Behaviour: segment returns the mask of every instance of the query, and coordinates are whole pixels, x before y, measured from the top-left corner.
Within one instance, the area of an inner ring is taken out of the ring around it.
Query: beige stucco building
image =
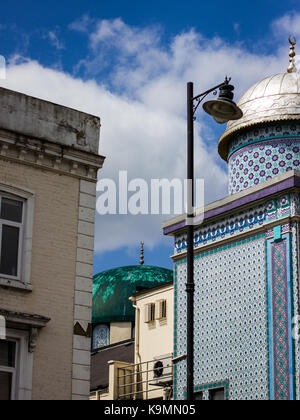
[[[95,204],[97,172],[102,166],[104,158],[98,155],[100,124],[100,118],[1,88],[0,93],[0,399],[87,399],[90,389],[90,347]]]
[[[173,380],[172,373],[173,347],[174,319],[174,288],[172,282],[149,289],[145,289],[136,293],[131,299],[136,311],[135,350],[135,365],[139,367],[143,384],[142,391],[143,399],[169,399],[171,395],[172,384]]]

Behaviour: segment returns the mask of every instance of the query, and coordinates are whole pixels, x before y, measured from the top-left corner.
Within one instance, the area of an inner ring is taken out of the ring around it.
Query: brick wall
[[[80,187],[79,179],[0,159],[0,178],[2,182],[11,184],[31,190],[35,195],[35,204],[31,274],[32,292],[0,288],[0,307],[16,311],[35,313],[52,318],[47,327],[41,330],[34,355],[33,384],[32,399],[72,399],[72,362],[75,292],[78,228],[78,211]],[[84,254],[79,251],[78,259],[91,259],[91,253]],[[84,281],[80,282],[77,276],[76,282],[83,288]],[[83,299],[83,295],[77,295],[77,299]],[[89,226],[91,234],[93,228]]]

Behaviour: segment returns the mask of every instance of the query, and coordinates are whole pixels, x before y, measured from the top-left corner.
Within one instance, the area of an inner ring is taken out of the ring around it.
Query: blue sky
[[[255,0],[248,2],[215,0],[214,2],[189,0],[157,1],[51,1],[7,1],[1,6],[0,29],[0,54],[6,57],[8,65],[6,81],[1,81],[2,86],[20,91],[98,115],[102,118],[100,152],[108,157],[100,176],[116,178],[120,169],[127,169],[130,177],[157,178],[184,178],[185,172],[185,87],[187,81],[194,81],[199,92],[221,82],[226,74],[232,75],[238,96],[257,81],[269,75],[285,71],[288,64],[288,35],[294,35],[300,39],[300,0]],[[145,257],[147,264],[171,267],[172,239],[162,237],[161,223],[166,217],[139,216],[135,217],[97,216],[95,272],[118,266],[139,263],[139,241],[143,240],[146,246]],[[217,126],[201,113],[196,122],[196,174],[206,181],[206,201],[211,201],[226,195],[226,166],[217,155],[216,146],[218,137],[225,128]]]
[[[254,0],[250,2],[242,2],[235,0],[229,0],[225,2],[218,0],[208,2],[192,0],[175,0],[171,2],[166,0],[136,1],[115,0],[114,2],[102,1],[48,1],[22,1],[18,0],[14,2],[5,2],[1,8],[1,23],[2,27],[1,36],[1,49],[5,56],[10,56],[13,52],[28,55],[42,63],[51,66],[60,61],[65,71],[72,72],[76,63],[82,58],[83,52],[87,50],[87,44],[81,34],[70,30],[70,24],[84,16],[89,16],[89,30],[92,31],[96,22],[105,19],[114,19],[119,17],[130,26],[147,27],[152,26],[158,28],[161,32],[163,40],[166,44],[175,36],[180,33],[194,28],[208,38],[219,36],[228,42],[241,42],[250,50],[255,49],[269,51],[272,47],[272,42],[265,42],[269,35],[269,24],[287,13],[298,12],[300,4],[299,0]],[[60,41],[62,47],[60,51],[46,34],[53,31]]]

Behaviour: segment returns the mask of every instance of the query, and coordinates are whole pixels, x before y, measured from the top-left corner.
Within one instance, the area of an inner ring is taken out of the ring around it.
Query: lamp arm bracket
[[[206,93],[201,95],[197,95],[199,96],[195,98],[193,100],[193,111],[194,119],[196,119],[195,115],[198,108],[202,102],[212,91],[210,91]],[[218,94],[217,93],[217,90],[214,90],[214,95]],[[194,103],[195,102],[197,103]]]

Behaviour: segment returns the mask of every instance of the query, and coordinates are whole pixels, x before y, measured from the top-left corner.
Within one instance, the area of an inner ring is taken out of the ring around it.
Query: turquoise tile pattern
[[[228,378],[229,384],[229,399],[269,399],[268,327],[267,296],[267,288],[265,270],[265,235],[257,235],[201,254],[195,258],[196,291],[195,296],[195,383],[200,384],[219,382],[223,378]],[[186,353],[186,295],[185,291],[186,275],[186,261],[182,260],[175,265],[175,357]],[[186,374],[186,361],[181,361],[175,367],[175,398],[181,400],[185,399]]]
[[[234,137],[229,146],[228,170],[229,178],[229,195],[233,194],[273,178],[288,171],[300,169],[300,125],[296,123],[279,123],[266,126],[258,127],[250,131],[245,132]]]

